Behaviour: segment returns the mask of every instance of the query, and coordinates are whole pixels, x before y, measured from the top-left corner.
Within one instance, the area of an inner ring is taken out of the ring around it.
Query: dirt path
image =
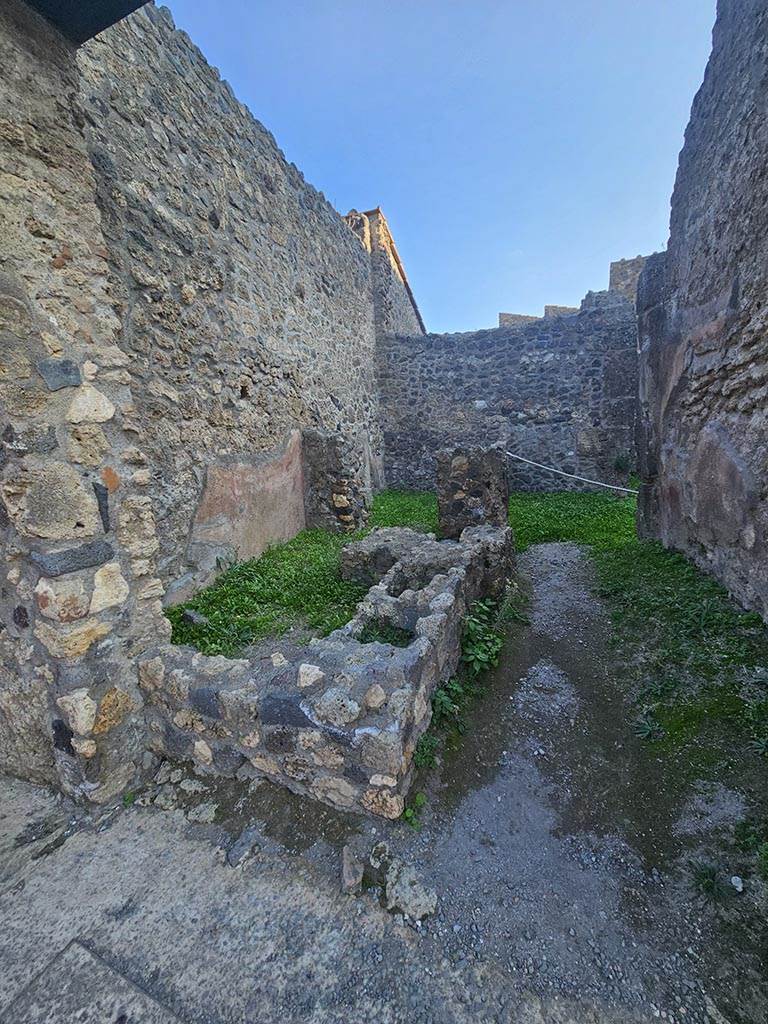
[[[595,597],[590,562],[574,544],[546,544],[530,549],[520,560],[521,577],[531,593],[530,624],[513,628],[503,661],[474,710],[472,728],[421,783],[429,797],[421,831],[339,815],[269,785],[210,785],[201,793],[172,788],[169,811],[135,806],[95,825],[27,786],[0,782],[0,1006],[16,1023],[71,1020],[73,999],[91,1008],[84,1021],[248,1021],[447,1024],[451,1022],[610,1022],[651,1021],[760,1024],[766,1019],[766,974],[752,930],[745,925],[754,896],[749,888],[717,910],[696,899],[686,866],[691,856],[741,817],[740,797],[720,787],[671,786],[667,769],[632,732],[605,612]],[[339,893],[339,852],[345,841],[371,845],[384,837],[439,894],[438,912],[417,930],[385,912],[371,893],[354,900]],[[189,825],[182,810],[210,801],[218,805],[213,825]],[[238,869],[228,865],[225,852],[237,837],[251,857]]]

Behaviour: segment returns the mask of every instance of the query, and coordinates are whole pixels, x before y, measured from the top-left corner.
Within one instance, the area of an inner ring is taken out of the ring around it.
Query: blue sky
[[[716,0],[364,0],[257,0],[169,0],[172,13],[305,176],[342,212],[379,205],[384,209],[429,330],[466,330],[495,325],[498,311],[541,313],[544,303],[576,304],[588,289],[606,288],[609,261],[663,248],[668,234],[669,200],[691,102],[700,83],[710,46]]]

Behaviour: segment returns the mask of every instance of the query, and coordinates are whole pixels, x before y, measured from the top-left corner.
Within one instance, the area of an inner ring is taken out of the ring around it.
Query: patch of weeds
[[[365,644],[377,642],[398,647],[408,647],[415,637],[412,632],[381,621],[377,619],[373,619],[365,624],[358,638],[360,643]]]
[[[768,881],[768,841],[761,843],[757,850],[757,870],[759,875],[764,881]]]
[[[440,745],[438,737],[428,731],[420,737],[414,752],[414,764],[417,769],[430,769],[436,766],[437,760],[436,756]]]
[[[516,492],[511,495],[509,521],[514,530],[517,550],[522,551],[534,544],[548,542],[569,541],[604,548],[610,548],[635,541],[635,497],[617,497],[608,493],[576,492]]]
[[[649,703],[655,703],[667,699],[679,689],[680,685],[680,681],[670,678],[652,680],[645,684],[640,694],[641,698]]]
[[[691,880],[694,887],[706,902],[712,902],[720,900],[726,896],[729,892],[727,881],[722,871],[718,865],[703,861],[696,861],[691,863]]]
[[[747,818],[737,823],[734,827],[734,839],[738,847],[745,853],[755,853],[763,846],[768,846],[768,826],[759,822],[753,818]]]
[[[273,546],[257,559],[217,568],[224,570],[215,582],[188,602],[165,611],[172,625],[172,642],[179,644],[191,644],[205,654],[235,656],[247,645],[284,634],[289,629],[300,627],[315,635],[326,635],[348,622],[367,589],[343,580],[340,571],[340,551],[344,545],[364,535],[365,531],[343,535],[320,529],[304,530],[290,541]],[[404,526],[437,533],[437,503],[435,494],[389,490],[374,497],[368,527]],[[199,612],[209,620],[204,626],[184,622],[183,611],[188,608]]]
[[[530,624],[530,618],[527,612],[529,605],[529,598],[516,584],[511,583],[500,609],[497,620],[500,623],[513,623]]]
[[[621,643],[632,645],[643,660],[646,670],[656,675],[694,675],[712,680],[726,670],[758,667],[768,659],[768,634],[759,616],[741,611],[733,604],[724,588],[678,553],[664,549],[659,543],[632,538],[618,547],[593,549],[601,595],[607,600]]]
[[[481,600],[474,604],[464,622],[462,642],[462,661],[473,677],[496,666],[503,644],[503,635],[496,627],[498,616],[498,607],[493,601]]]
[[[675,755],[677,764],[688,775],[711,775],[728,763],[735,753],[768,756],[768,701],[750,702],[739,693],[745,674],[760,684],[768,664],[768,631],[758,615],[738,610],[723,587],[681,554],[667,549],[657,542],[638,539],[635,527],[636,498],[590,493],[564,492],[511,495],[510,519],[520,551],[532,544],[551,541],[572,541],[588,547],[596,569],[599,591],[612,615],[615,643],[632,687],[639,691],[637,733],[657,745],[660,752]]]
[[[422,823],[421,824],[420,814],[427,802],[427,798],[424,792],[417,792],[414,796],[410,804],[405,807],[402,816],[405,821],[410,827],[416,831],[420,830]]]
[[[634,725],[634,731],[637,736],[642,739],[651,741],[660,740],[663,736],[663,731],[659,723],[655,720],[650,712],[645,712],[636,719]]]
[[[135,803],[136,797],[136,792],[128,791],[123,794],[122,799],[123,806],[127,808],[131,806]]]
[[[466,722],[464,713],[469,704],[483,692],[483,688],[476,683],[473,677],[459,675],[449,680],[438,688],[433,696],[432,703],[433,712],[432,723],[436,728],[447,729],[452,729],[461,734],[466,731]]]
[[[449,737],[462,735],[467,729],[466,713],[471,703],[484,692],[478,677],[496,664],[503,644],[504,635],[498,625],[503,618],[505,607],[489,600],[477,601],[471,608],[463,626],[461,667],[458,674],[437,688],[432,699],[432,717],[429,729],[420,739],[414,754],[414,764],[419,769],[430,769],[436,765],[438,753]]]

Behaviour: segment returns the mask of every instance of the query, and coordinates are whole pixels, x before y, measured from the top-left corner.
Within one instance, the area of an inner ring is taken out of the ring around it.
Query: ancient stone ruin
[[[474,597],[498,588],[511,554],[502,510],[507,489],[581,486],[502,459],[508,449],[576,475],[621,483],[636,464],[642,472],[640,529],[684,551],[715,573],[741,602],[768,616],[766,387],[764,218],[766,181],[765,79],[751,38],[767,35],[763,3],[721,3],[712,56],[681,153],[668,253],[613,263],[608,290],[588,293],[578,309],[548,305],[542,318],[501,313],[498,327],[462,334],[428,334],[385,217],[380,208],[341,216],[303,177],[163,8],[133,0],[88,5],[9,0],[0,9],[0,216],[0,769],[102,804],[145,777],[159,754],[192,759],[202,768],[235,774],[244,766],[340,806],[396,814],[408,787],[412,747],[425,726],[430,689],[454,667],[461,619]],[[352,623],[306,650],[275,652],[258,662],[224,662],[170,646],[164,607],[187,599],[233,561],[249,559],[308,525],[350,532],[364,525],[372,493],[383,486],[432,488],[438,466],[446,496],[440,507],[447,541],[383,531],[346,549],[343,571],[371,586]],[[410,634],[408,646],[358,642],[374,620]]]
[[[274,781],[339,808],[361,810],[391,818],[401,815],[412,776],[414,750],[431,719],[431,698],[438,684],[452,678],[459,664],[462,621],[470,604],[481,597],[501,595],[510,572],[512,552],[509,527],[476,526],[465,529],[458,541],[436,541],[433,536],[400,529],[379,530],[345,548],[343,573],[356,580],[369,579],[373,584],[353,619],[343,628],[300,648],[281,644],[279,650],[255,659],[235,661],[166,645],[139,658],[139,683],[145,703],[149,750],[176,761],[192,761],[202,773],[249,777],[255,769]],[[402,634],[404,646],[363,639],[366,628],[386,626]]]

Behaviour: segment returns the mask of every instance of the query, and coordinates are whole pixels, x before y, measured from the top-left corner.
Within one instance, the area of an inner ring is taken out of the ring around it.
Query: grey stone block
[[[114,555],[114,550],[111,544],[105,541],[94,541],[77,547],[58,552],[44,553],[32,552],[30,556],[32,561],[39,567],[43,575],[56,577],[83,569],[104,564],[112,559]]]
[[[38,362],[37,369],[50,390],[54,391],[69,387],[78,387],[82,381],[80,369],[77,364],[68,359],[47,358]]]

